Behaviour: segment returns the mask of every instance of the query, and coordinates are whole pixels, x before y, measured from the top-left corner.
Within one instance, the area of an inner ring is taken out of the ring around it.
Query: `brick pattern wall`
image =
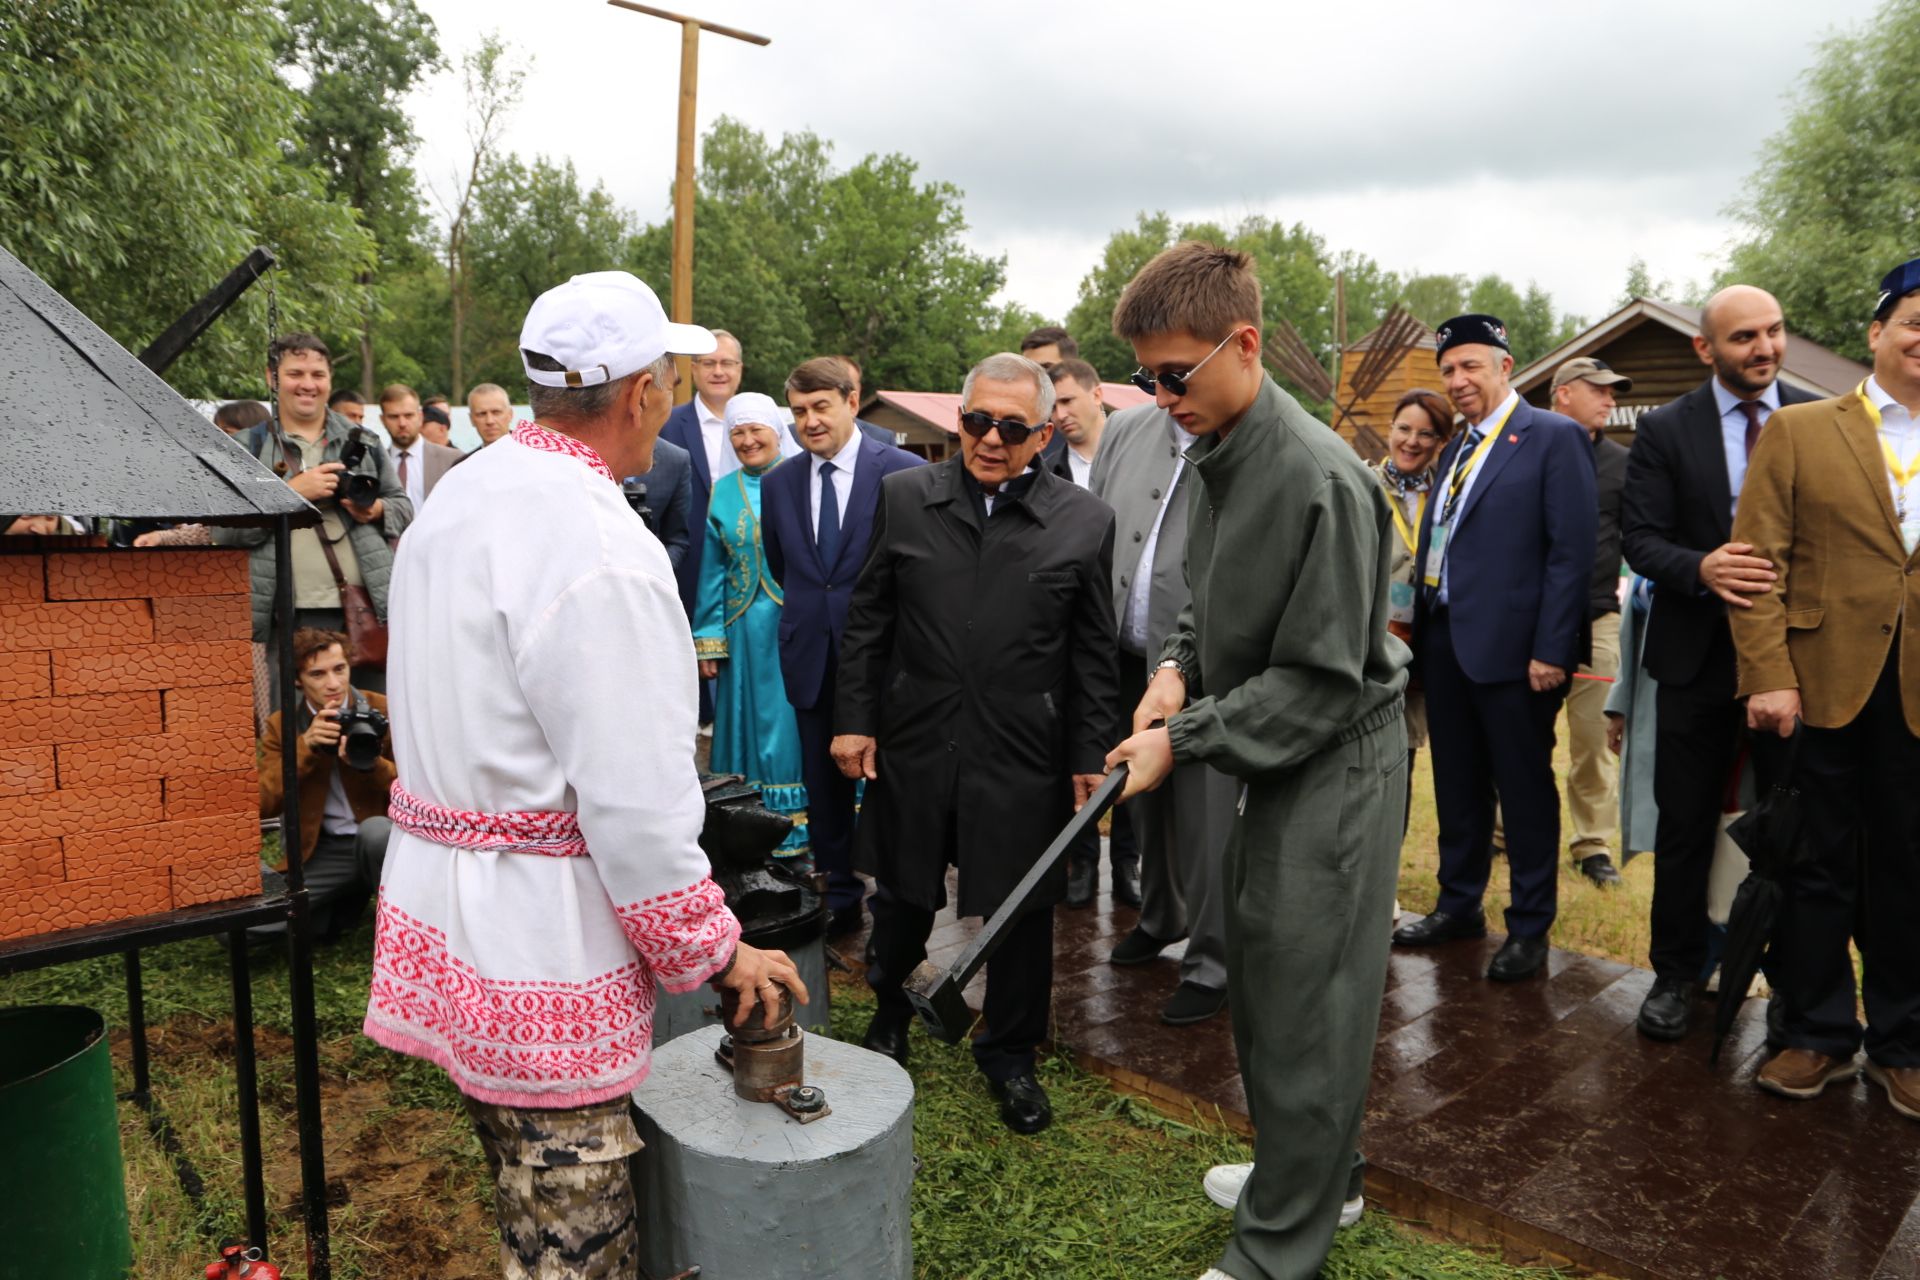
[[[258,893],[258,791],[255,765],[247,560],[241,550],[74,550],[0,552],[0,941]]]

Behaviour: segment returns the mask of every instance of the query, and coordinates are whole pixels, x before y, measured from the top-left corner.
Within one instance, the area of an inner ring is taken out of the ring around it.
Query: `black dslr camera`
[[[370,448],[378,447],[378,439],[364,428],[353,427],[338,459],[344,468],[339,496],[352,504],[363,508],[370,507],[380,494],[377,475],[360,470],[369,455]]]
[[[646,484],[638,477],[629,477],[622,482],[622,493],[629,505],[649,529],[656,532],[653,520],[654,512],[647,503],[648,492]]]
[[[338,709],[338,722],[342,731],[343,759],[348,766],[363,772],[372,770],[381,754],[381,747],[389,729],[388,718],[370,704],[358,689],[350,690],[351,698]]]

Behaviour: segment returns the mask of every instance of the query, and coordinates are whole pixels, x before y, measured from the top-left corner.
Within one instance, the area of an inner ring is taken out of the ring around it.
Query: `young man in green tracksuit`
[[[1319,1274],[1350,1192],[1387,966],[1407,761],[1402,713],[1410,652],[1386,630],[1391,517],[1377,485],[1350,447],[1267,377],[1261,367],[1261,292],[1247,254],[1189,241],[1161,253],[1128,285],[1115,311],[1114,327],[1142,364],[1135,378],[1195,441],[1185,455],[1201,484],[1189,508],[1187,568],[1193,599],[1167,642],[1128,739],[1107,760],[1131,766],[1128,794],[1158,786],[1176,763],[1203,762],[1243,782],[1241,805],[1226,851],[1228,992],[1239,1062],[1256,1136],[1253,1166],[1223,1166],[1208,1175],[1208,1194],[1235,1207],[1235,1234],[1208,1280],[1304,1280]]]

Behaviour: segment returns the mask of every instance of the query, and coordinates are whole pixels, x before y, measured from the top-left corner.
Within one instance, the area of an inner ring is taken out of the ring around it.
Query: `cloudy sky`
[[[1876,0],[1618,0],[1581,4],[1487,0],[1467,6],[1375,0],[1331,4],[1263,3],[937,4],[919,0],[667,0],[707,19],[773,37],[764,49],[707,33],[701,40],[699,127],[725,112],[771,135],[808,128],[831,142],[842,166],[870,152],[905,152],[927,177],[959,185],[976,247],[1008,258],[1008,297],[1062,317],[1108,235],[1143,209],[1229,221],[1254,213],[1311,226],[1335,248],[1360,251],[1399,271],[1494,272],[1547,287],[1563,309],[1598,318],[1618,298],[1630,259],[1643,256],[1656,279],[1704,279],[1738,228],[1725,211],[1756,167],[1821,39],[1869,19]],[[589,0],[425,0],[451,61],[495,29],[532,65],[506,144],[519,153],[564,156],[648,221],[668,212],[674,159],[680,31],[672,24]],[[414,96],[422,178],[445,195],[465,150],[461,81],[454,71],[424,81]]]

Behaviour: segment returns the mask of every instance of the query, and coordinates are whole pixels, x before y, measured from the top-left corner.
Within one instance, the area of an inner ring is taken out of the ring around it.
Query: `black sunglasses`
[[[983,439],[988,433],[997,429],[1004,444],[1015,447],[1025,442],[1028,437],[1041,428],[1018,420],[996,419],[981,411],[964,411],[960,416],[960,424],[967,433],[977,439]]]
[[[1181,397],[1187,394],[1189,380],[1242,331],[1237,327],[1230,333],[1204,358],[1184,373],[1169,372],[1156,375],[1141,367],[1128,377],[1131,383],[1147,394],[1154,395],[1158,387],[1164,387],[1173,397]]]

